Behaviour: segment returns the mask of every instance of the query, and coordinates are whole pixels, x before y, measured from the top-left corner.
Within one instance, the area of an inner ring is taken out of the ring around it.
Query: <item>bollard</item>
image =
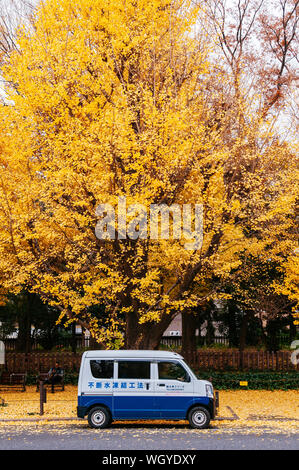
[[[46,403],[47,399],[47,392],[45,387],[44,386],[44,382],[42,381],[40,381],[40,415],[43,415],[44,413],[44,403]]]
[[[215,395],[216,408],[218,411],[219,407],[219,392],[217,391],[216,390]]]

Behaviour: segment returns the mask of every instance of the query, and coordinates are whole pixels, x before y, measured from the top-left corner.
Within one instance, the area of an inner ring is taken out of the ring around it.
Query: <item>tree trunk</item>
[[[103,345],[102,344],[102,343],[97,342],[95,338],[91,335],[90,337],[89,344],[89,348],[95,350],[101,349]]]
[[[72,323],[71,328],[72,335],[71,340],[71,348],[73,353],[76,353],[76,348],[77,344],[76,337],[76,324],[74,323]]]
[[[182,315],[182,353],[185,354],[189,351],[195,351],[197,350],[197,346],[195,332],[196,332],[197,320],[196,315],[192,314],[194,313],[183,312]]]
[[[32,306],[34,302],[34,295],[27,293],[20,297],[18,304],[17,319],[18,326],[17,351],[19,352],[23,352],[27,353],[31,352],[31,331],[32,311]]]
[[[124,349],[146,349],[155,350],[159,348],[160,342],[164,332],[167,328],[173,319],[176,314],[162,314],[159,322],[147,322],[139,325],[138,319],[138,315],[134,312],[130,312],[127,316],[126,321],[126,325],[125,340]]]
[[[139,325],[138,320],[138,315],[133,311],[127,313],[126,318],[126,323],[125,338],[124,349],[146,349],[142,347],[138,347],[138,340],[140,340],[139,335],[139,330],[142,325]]]
[[[243,353],[246,345],[247,325],[248,327],[249,312],[245,312],[244,317],[243,315],[240,331],[239,345],[240,361],[240,368],[242,369],[244,364],[243,363]]]
[[[267,350],[270,352],[277,352],[279,349],[279,341],[278,339],[277,332],[279,329],[279,322],[275,319],[269,319],[267,323],[266,329],[267,333]]]
[[[294,319],[292,315],[289,316],[290,338],[290,342],[291,342],[295,339],[296,335],[296,330],[297,332],[296,325],[294,323]]]
[[[232,347],[237,347],[238,345],[237,321],[236,316],[236,308],[235,304],[229,302],[228,305],[228,326],[229,346]]]

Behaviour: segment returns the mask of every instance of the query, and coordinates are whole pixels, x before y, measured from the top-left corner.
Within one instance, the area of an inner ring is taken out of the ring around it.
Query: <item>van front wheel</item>
[[[90,411],[88,415],[88,422],[91,427],[97,429],[102,429],[106,427],[111,423],[111,419],[108,411],[103,407],[95,407],[90,410]]]
[[[201,407],[195,407],[190,410],[188,417],[189,423],[192,428],[203,429],[208,427],[211,419],[209,411],[205,408]]]

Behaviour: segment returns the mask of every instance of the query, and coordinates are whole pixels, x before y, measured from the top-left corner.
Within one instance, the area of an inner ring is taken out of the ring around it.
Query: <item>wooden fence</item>
[[[69,352],[41,353],[23,353],[7,352],[5,355],[5,368],[11,372],[21,372],[36,373],[40,371],[47,371],[56,364],[54,362],[59,362],[60,366],[67,371],[79,372],[82,354]]]
[[[242,353],[238,351],[228,351],[222,352],[214,351],[191,351],[184,354],[185,359],[189,364],[198,369],[213,370],[237,370],[241,369],[248,370],[269,370],[284,371],[299,370],[299,364],[293,364],[291,360],[291,352],[287,351],[270,352],[266,351],[246,351]]]
[[[184,355],[186,362],[195,369],[214,370],[240,370],[241,368],[245,370],[269,370],[284,371],[299,370],[299,364],[296,365],[291,362],[291,351],[281,351],[274,353],[263,351],[247,351],[241,354],[235,350],[222,352],[216,351],[200,351],[186,352]],[[78,372],[80,367],[81,358],[82,354],[69,352],[45,353],[21,353],[7,352],[5,368],[12,372],[22,372],[35,373],[42,370],[48,370],[58,361],[63,368],[68,371]]]

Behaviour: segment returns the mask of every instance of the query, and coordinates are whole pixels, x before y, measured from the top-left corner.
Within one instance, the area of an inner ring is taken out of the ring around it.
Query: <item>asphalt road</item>
[[[5,431],[0,433],[0,450],[113,450],[196,450],[299,450],[299,434],[287,434],[279,433],[275,434],[269,430],[247,433],[237,428],[230,432],[223,432],[216,428],[203,431],[191,430],[187,427],[176,428],[160,427],[112,427],[106,430],[95,430],[74,425],[64,428],[47,425],[39,426],[33,426],[17,428],[7,427]]]

